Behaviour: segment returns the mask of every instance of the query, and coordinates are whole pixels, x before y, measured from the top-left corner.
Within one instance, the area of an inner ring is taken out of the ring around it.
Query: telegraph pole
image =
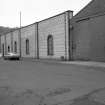
[[[19,33],[20,31],[19,35],[19,39],[20,41],[19,40],[20,44],[19,42],[20,48],[20,59],[21,57],[21,10],[20,12],[20,28]]]

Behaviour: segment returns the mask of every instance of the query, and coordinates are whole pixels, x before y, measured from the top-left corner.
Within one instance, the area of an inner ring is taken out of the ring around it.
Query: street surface
[[[8,61],[0,60],[0,105],[28,105],[43,104],[50,105],[54,104],[81,105],[92,105],[104,105],[105,103],[105,68],[103,67],[96,67],[86,66],[71,64],[58,63],[31,61]]]

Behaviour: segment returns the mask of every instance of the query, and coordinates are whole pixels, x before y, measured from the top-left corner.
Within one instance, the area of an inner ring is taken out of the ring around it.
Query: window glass
[[[10,46],[8,46],[8,52],[10,52]]]
[[[28,56],[29,52],[29,39],[26,39],[26,53]]]
[[[47,45],[48,55],[53,55],[53,36],[51,35],[49,35],[47,39]]]
[[[14,52],[17,53],[17,42],[15,40],[14,45]]]

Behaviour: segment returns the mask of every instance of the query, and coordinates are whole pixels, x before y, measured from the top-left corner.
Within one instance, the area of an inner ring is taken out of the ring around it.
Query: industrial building
[[[105,5],[105,0],[92,0],[89,4],[74,16],[73,15],[73,11],[67,11],[57,15],[38,22],[29,25],[15,30],[5,34],[6,35],[1,35],[0,40],[0,49],[2,53],[6,54],[9,52],[13,52],[17,53],[23,58],[43,59],[47,59],[64,60],[84,60],[101,61],[105,61]]]
[[[44,20],[29,25],[15,30],[5,34],[6,35],[2,35],[0,39],[1,39],[1,52],[5,55],[9,52],[14,52],[20,54],[21,57],[23,58],[27,58],[44,59],[58,59],[56,60],[64,59],[69,60],[71,56],[69,51],[71,48],[70,44],[71,40],[69,34],[70,36],[70,29],[69,31],[70,25],[70,21],[73,16],[73,12],[71,11],[67,11],[62,13]]]

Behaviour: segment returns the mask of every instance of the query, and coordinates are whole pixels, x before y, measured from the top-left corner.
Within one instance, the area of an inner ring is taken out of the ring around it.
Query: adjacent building
[[[72,21],[73,31],[72,29],[73,43],[73,59],[76,60],[84,60],[101,61],[105,61],[105,0],[92,0],[89,4],[73,17],[71,21]]]

